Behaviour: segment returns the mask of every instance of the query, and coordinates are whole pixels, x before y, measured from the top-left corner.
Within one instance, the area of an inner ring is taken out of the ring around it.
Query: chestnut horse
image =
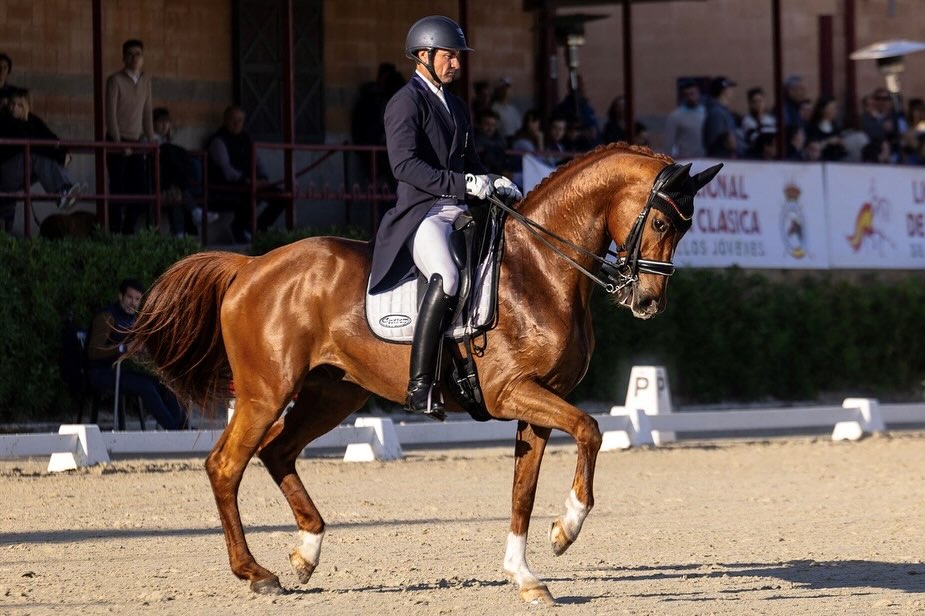
[[[233,573],[261,594],[281,591],[278,577],[255,561],[247,545],[237,503],[239,485],[248,462],[256,454],[279,487],[294,513],[300,540],[289,559],[301,583],[307,583],[318,563],[325,524],[296,471],[296,459],[308,443],[329,431],[362,406],[372,392],[398,403],[405,399],[410,346],[382,342],[368,330],[363,306],[372,249],[368,243],[330,237],[304,239],[259,257],[217,252],[195,254],[173,265],[150,289],[135,325],[130,354],[144,351],[164,381],[182,397],[205,407],[224,397],[232,376],[236,397],[235,413],[205,463],[217,503]],[[577,442],[577,467],[563,515],[554,521],[548,536],[554,553],[560,555],[574,542],[594,502],[592,484],[601,437],[597,421],[563,399],[584,376],[594,346],[589,305],[595,280],[638,317],[647,319],[664,309],[671,257],[693,214],[693,195],[718,172],[719,165],[695,176],[669,158],[635,146],[605,145],[563,166],[532,191],[505,223],[505,253],[500,267],[498,325],[488,333],[486,350],[476,361],[487,408],[494,418],[517,421],[511,524],[503,566],[524,600],[554,601],[545,584],[527,567],[526,542],[541,461],[552,428],[566,432]],[[599,262],[614,238],[617,244],[636,236],[624,255],[623,284],[601,282],[609,267]],[[530,218],[537,226],[522,225],[519,214]],[[462,410],[448,398],[448,411]]]

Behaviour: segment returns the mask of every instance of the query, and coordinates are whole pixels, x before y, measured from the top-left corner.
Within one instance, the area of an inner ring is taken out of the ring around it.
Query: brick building
[[[410,64],[402,53],[407,26],[425,14],[444,14],[466,23],[468,40],[476,51],[465,58],[466,86],[477,80],[513,79],[513,100],[523,111],[537,104],[544,89],[557,99],[565,94],[567,72],[561,47],[555,63],[538,62],[541,47],[536,6],[558,5],[555,14],[587,13],[603,17],[586,25],[586,44],[578,51],[587,92],[601,119],[613,97],[623,92],[622,2],[513,0],[390,0],[293,0],[297,141],[345,142],[350,134],[350,112],[359,84],[373,79],[379,62],[389,61],[410,73]],[[146,44],[145,68],[154,78],[154,105],[168,107],[173,115],[177,143],[197,149],[220,123],[223,107],[238,101],[252,112],[250,131],[268,142],[282,140],[279,76],[281,72],[283,0],[99,0],[102,7],[102,77],[121,68],[121,41],[140,37]],[[740,83],[732,108],[745,110],[745,89],[756,85],[773,92],[771,0],[682,0],[655,2],[633,0],[632,11],[635,116],[647,124],[657,148],[661,123],[675,105],[675,80],[680,76],[728,75]],[[9,82],[32,89],[35,110],[61,137],[88,139],[94,137],[93,0],[0,0],[0,49],[15,61]],[[779,0],[782,18],[782,74],[803,74],[813,98],[826,86],[843,102],[853,76],[858,99],[884,82],[873,62],[850,62],[846,56],[846,28],[853,23],[856,48],[884,39],[925,39],[924,0]],[[902,79],[906,98],[925,97],[925,52],[908,57]],[[75,173],[92,182],[93,157],[84,156],[75,162]],[[341,172],[329,166],[316,171],[325,181]],[[554,89],[545,80],[558,74]]]

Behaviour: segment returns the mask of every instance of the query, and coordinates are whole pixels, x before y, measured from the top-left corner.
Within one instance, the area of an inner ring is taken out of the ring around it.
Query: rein
[[[617,252],[607,250],[607,257],[614,257],[616,261],[610,261],[554,233],[528,217],[520,213],[493,195],[488,198],[492,205],[500,208],[509,214],[557,255],[609,294],[614,294],[629,285],[637,282],[641,272],[665,276],[671,276],[676,268],[671,262],[646,259],[640,257],[642,233],[645,221],[654,204],[654,199],[658,197],[677,209],[672,199],[661,190],[664,183],[664,177],[660,174],[655,183],[645,205],[633,225],[624,244],[617,246]],[[574,259],[555,246],[543,234],[600,264],[605,278],[601,278],[582,266]],[[626,254],[622,258],[619,254],[621,251]]]

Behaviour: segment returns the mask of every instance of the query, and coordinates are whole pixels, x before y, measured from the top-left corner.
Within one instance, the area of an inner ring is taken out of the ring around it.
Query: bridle
[[[489,201],[509,214],[538,239],[582,274],[610,294],[614,294],[631,284],[637,283],[641,272],[669,277],[675,272],[673,262],[648,259],[640,257],[643,231],[649,213],[653,207],[665,213],[677,224],[683,227],[690,226],[692,215],[685,215],[682,209],[668,193],[666,187],[680,166],[676,164],[670,164],[663,168],[657,176],[646,202],[622,245],[617,245],[617,251],[608,250],[606,257],[602,257],[550,231],[538,223],[520,213],[493,195],[489,197]],[[600,264],[603,278],[585,268],[550,242],[545,235]]]

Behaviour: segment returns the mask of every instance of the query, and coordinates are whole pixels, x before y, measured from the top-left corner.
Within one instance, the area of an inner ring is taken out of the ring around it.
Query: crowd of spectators
[[[244,243],[250,240],[250,170],[253,141],[244,129],[245,111],[236,105],[226,108],[221,126],[203,145],[210,153],[211,172],[207,186],[203,186],[200,159],[173,141],[173,126],[169,111],[163,107],[154,107],[155,94],[151,76],[145,69],[145,52],[143,41],[129,38],[122,46],[122,67],[107,77],[105,89],[105,140],[118,146],[109,148],[105,156],[109,194],[117,197],[108,202],[109,231],[118,234],[133,234],[142,226],[153,223],[151,210],[155,185],[152,143],[156,144],[160,172],[159,181],[170,232],[177,237],[197,233],[201,225],[217,222],[220,210],[233,212],[230,230],[233,241]],[[9,82],[14,62],[8,54],[0,52],[0,139],[59,140],[58,136],[32,111],[32,93]],[[48,195],[56,195],[58,209],[67,212],[87,191],[87,185],[72,180],[68,170],[72,155],[64,147],[44,145],[30,148],[30,183],[38,182]],[[25,189],[25,147],[20,145],[0,145],[0,193],[17,193]],[[16,196],[0,197],[0,230],[12,232],[17,200]],[[269,199],[256,221],[258,229],[265,230],[275,222],[284,208],[281,201]],[[259,157],[257,163],[260,195],[271,195],[281,192],[269,180]],[[207,217],[199,204],[206,190],[214,200]]]

